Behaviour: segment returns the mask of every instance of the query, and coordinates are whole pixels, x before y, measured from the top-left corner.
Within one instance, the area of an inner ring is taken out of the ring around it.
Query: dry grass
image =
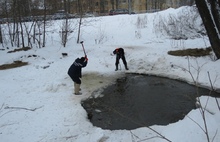
[[[27,63],[29,62],[15,61],[13,63],[0,65],[0,70],[5,70],[14,68],[21,67],[29,64]],[[31,49],[30,47],[25,47],[17,49],[10,51],[6,52],[8,53],[12,53],[22,51],[27,51]]]
[[[14,61],[14,62],[10,64],[6,64],[0,65],[0,70],[3,70],[15,68],[23,66],[28,65],[28,62],[16,61]]]
[[[19,51],[26,51],[32,49],[29,47],[22,47],[24,48],[15,49],[11,51],[8,51],[8,53],[18,52]]]
[[[210,46],[209,48],[201,49],[195,48],[197,49],[189,49],[183,50],[169,51],[168,53],[169,55],[178,56],[191,56],[198,57],[210,55],[212,50]]]

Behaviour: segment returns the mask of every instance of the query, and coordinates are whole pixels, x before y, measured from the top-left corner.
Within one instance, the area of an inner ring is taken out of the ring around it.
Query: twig
[[[140,124],[140,123],[133,120],[127,117],[116,110],[116,109],[108,107],[107,105],[103,105],[104,107],[109,108],[116,113],[122,117],[130,121],[135,124],[139,125],[140,126],[144,126],[152,131],[158,135],[158,136],[153,137],[150,139],[157,137],[165,140],[169,142],[173,142],[161,134],[160,133],[149,126],[145,126],[144,124]]]
[[[189,70],[185,69],[190,75],[193,80],[194,84],[196,87],[196,93],[198,97],[197,102],[198,100],[199,105],[202,106],[201,104],[202,104],[199,97],[200,96],[199,94],[198,81],[201,69],[204,64],[202,66],[198,66],[198,63],[196,59],[197,67],[197,68],[194,67],[190,65],[189,56],[188,58],[188,69]],[[210,140],[208,128],[205,114],[207,109],[206,109],[208,102],[209,99],[207,99],[206,103],[204,108],[202,107],[201,106],[199,110],[202,116],[203,121],[205,129],[204,127],[204,129],[195,121],[189,117],[187,118],[190,118],[194,123],[200,127],[200,128],[205,134],[208,142],[210,142]],[[194,77],[191,71],[191,68],[195,69],[197,71],[197,75],[196,80]]]
[[[134,133],[132,133],[131,129],[130,132],[132,136],[132,139],[133,139],[133,137],[136,137],[137,139],[141,139],[136,135]],[[132,140],[133,141],[133,140]]]
[[[8,113],[15,111],[17,110],[11,110],[9,111],[8,111],[4,113],[1,115],[0,114],[0,118],[7,114]]]
[[[205,130],[200,126],[201,125],[197,123],[197,122],[187,115],[185,116],[187,117],[191,120],[197,125],[199,126],[201,130],[205,133]]]
[[[212,140],[212,142],[214,142],[214,140],[218,132],[218,130],[216,130],[215,134]]]
[[[208,73],[209,80],[211,87],[211,88],[214,92],[214,88],[210,77],[209,71]],[[219,111],[220,110],[220,106],[218,101],[216,97],[215,96],[216,103],[218,107]]]
[[[43,106],[36,108],[31,109],[27,108],[19,107],[11,107],[7,106],[3,109],[21,109],[31,111],[36,111],[38,109],[42,108]]]
[[[0,128],[11,125],[18,124],[16,123],[12,123],[10,124],[4,124],[0,126]]]
[[[3,103],[0,109],[1,111],[4,105],[4,103]]]
[[[159,137],[157,136],[153,136],[151,137],[137,141],[138,142],[140,142],[152,139],[157,138]]]

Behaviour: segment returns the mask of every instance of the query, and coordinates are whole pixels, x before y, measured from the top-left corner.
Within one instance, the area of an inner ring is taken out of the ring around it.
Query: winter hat
[[[80,61],[81,60],[83,63],[85,61],[85,57],[81,57]]]

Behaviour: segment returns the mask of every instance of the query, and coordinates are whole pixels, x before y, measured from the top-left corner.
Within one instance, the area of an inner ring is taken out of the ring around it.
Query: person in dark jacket
[[[125,53],[124,54],[124,49],[122,48],[116,48],[113,52],[113,54],[116,54],[116,60],[115,64],[116,68],[115,71],[119,70],[118,69],[119,60],[122,59],[124,65],[126,70],[128,70],[127,63],[124,55]]]
[[[88,61],[88,59],[85,55],[85,57],[77,58],[74,62],[70,67],[68,71],[68,75],[70,76],[74,83],[74,93],[75,95],[79,95],[82,94],[78,91],[80,91],[81,80],[80,79],[82,76],[82,68],[86,66]]]

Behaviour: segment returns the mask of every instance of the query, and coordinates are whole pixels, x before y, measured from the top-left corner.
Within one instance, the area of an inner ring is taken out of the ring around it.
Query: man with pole
[[[68,75],[70,76],[74,83],[74,94],[76,95],[80,95],[83,94],[78,91],[82,90],[80,88],[81,82],[80,78],[82,77],[82,68],[86,66],[88,62],[88,59],[84,48],[83,41],[79,42],[83,45],[82,46],[84,53],[85,56],[80,58],[77,58],[70,67],[68,71]]]

